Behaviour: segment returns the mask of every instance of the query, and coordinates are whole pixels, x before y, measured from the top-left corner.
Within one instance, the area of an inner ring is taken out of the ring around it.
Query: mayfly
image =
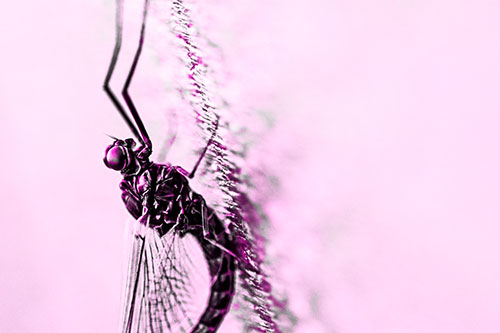
[[[153,148],[152,143],[128,90],[134,74],[143,46],[149,0],[145,1],[138,47],[122,91],[123,98],[133,118],[127,115],[124,107],[110,88],[109,84],[120,52],[122,37],[122,3],[118,0],[116,14],[116,39],[113,53],[104,84],[104,90],[138,141],[130,138],[124,140],[116,139],[105,151],[104,163],[109,168],[121,172],[123,179],[120,184],[122,199],[128,211],[141,225],[134,237],[134,253],[131,263],[127,287],[128,291],[123,322],[123,332],[152,332],[173,331],[214,332],[218,329],[229,310],[234,295],[236,262],[232,237],[212,208],[208,207],[203,197],[191,190],[188,179],[193,178],[197,169],[213,139],[209,140],[192,171],[188,173],[183,167],[155,163],[150,160]],[[173,263],[173,251],[168,239],[183,238],[188,235],[194,237],[201,248],[210,273],[210,289],[209,298],[203,312],[193,319],[189,317],[183,303],[188,292],[185,287],[186,273]]]

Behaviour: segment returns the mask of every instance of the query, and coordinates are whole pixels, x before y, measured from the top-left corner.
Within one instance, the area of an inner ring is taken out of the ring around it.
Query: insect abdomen
[[[225,316],[229,311],[234,294],[235,282],[235,271],[236,267],[234,257],[209,241],[201,235],[197,235],[198,240],[202,246],[204,254],[208,264],[212,282],[210,295],[206,309],[202,315],[197,325],[193,328],[192,333],[215,332],[221,324]],[[211,214],[209,222],[210,233],[208,237],[209,239],[226,248],[230,248],[229,240],[225,233],[215,233],[214,231],[222,228],[222,224],[215,214]]]
[[[235,275],[234,271],[235,267],[234,258],[224,252],[220,260],[216,260],[216,266],[221,261],[220,270],[216,276],[211,288],[210,297],[205,311],[200,318],[196,326],[193,328],[192,333],[215,332],[221,324],[224,318],[229,311],[232,299],[234,295]],[[207,259],[210,266],[211,262]]]

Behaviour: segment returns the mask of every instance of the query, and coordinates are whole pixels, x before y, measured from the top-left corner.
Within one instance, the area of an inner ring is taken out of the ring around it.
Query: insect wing
[[[206,306],[210,289],[210,281],[207,264],[200,246],[196,239],[188,234],[181,237],[175,227],[162,237],[154,230],[136,222],[131,241],[130,257],[123,300],[122,332],[190,332],[198,321]]]

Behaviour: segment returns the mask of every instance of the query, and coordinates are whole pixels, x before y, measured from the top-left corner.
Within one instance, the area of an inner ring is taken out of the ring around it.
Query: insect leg
[[[132,297],[130,301],[130,307],[128,315],[128,319],[126,320],[127,324],[125,331],[127,333],[131,332],[134,314],[134,309],[135,305],[140,274],[142,261],[144,254],[145,239],[141,236],[135,236],[137,241],[141,242],[138,261],[136,265],[136,273],[133,286]]]
[[[213,132],[204,149],[197,162],[188,177],[191,179],[193,178],[198,167],[205,155],[208,149],[208,148],[213,141],[217,132],[218,127],[219,123],[219,118],[220,117],[216,116],[216,119],[214,127],[215,127]]]
[[[207,237],[203,238],[208,242],[217,247],[223,251],[230,255],[236,259],[238,259],[238,257],[231,251],[222,245],[218,243],[218,242],[211,239]]]
[[[215,213],[214,212],[208,209],[204,200],[202,200],[201,203],[201,209],[202,227],[203,237],[206,241],[232,256],[237,259],[239,259],[237,257],[232,251],[228,249],[217,241],[217,236],[219,235],[212,235],[212,237],[209,236],[211,236],[209,230],[209,221]],[[210,216],[207,216],[207,213],[210,211]]]
[[[208,219],[206,216],[206,205],[204,201],[202,201],[201,206],[201,210],[202,224],[203,236],[206,240],[209,235]]]
[[[148,134],[137,110],[129,94],[128,89],[130,85],[139,59],[141,54],[144,41],[145,30],[147,15],[149,4],[149,0],[145,0],[143,14],[143,18],[142,22],[139,42],[138,47],[135,54],[134,59],[129,72],[125,83],[122,90],[122,95],[126,103],[129,108],[142,136],[141,142],[145,144],[147,148],[152,149],[152,144]]]
[[[148,274],[147,269],[147,265],[142,264],[145,260],[146,230],[149,224],[150,216],[145,208],[143,215],[137,219],[140,223],[136,226],[139,228],[135,231],[135,236],[136,245],[139,249],[135,254],[135,260],[131,263],[134,265],[133,270],[130,271],[134,273],[134,276],[132,294],[129,302],[130,306],[126,319],[126,326],[123,332],[129,333],[131,332],[134,319],[134,315],[138,289],[141,274]],[[141,268],[147,271],[141,272]],[[142,306],[142,299],[141,301],[141,308]]]
[[[123,14],[123,0],[117,0],[116,15],[116,29],[115,44],[112,57],[109,66],[105,79],[103,87],[104,90],[136,138],[143,144],[143,139],[139,134],[137,129],[129,117],[109,86],[110,81],[115,68],[118,57],[121,47],[122,38]]]

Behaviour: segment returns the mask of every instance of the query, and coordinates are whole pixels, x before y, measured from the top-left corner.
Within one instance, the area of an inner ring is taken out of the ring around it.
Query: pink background
[[[214,18],[212,30],[225,55],[232,82],[239,83],[230,97],[252,110],[265,112],[277,121],[250,155],[277,176],[280,184],[265,208],[273,223],[268,234],[275,277],[287,291],[291,308],[299,319],[296,332],[499,332],[500,324],[499,206],[500,202],[500,97],[499,3],[494,1],[253,1],[207,0],[203,4]],[[123,230],[127,216],[117,187],[121,177],[105,168],[101,157],[110,140],[105,133],[126,137],[128,132],[101,88],[114,40],[112,1],[3,1],[0,6],[0,135],[3,145],[0,181],[2,233],[0,237],[0,332],[112,332],[118,329],[123,256]],[[138,77],[135,97],[145,96]]]

